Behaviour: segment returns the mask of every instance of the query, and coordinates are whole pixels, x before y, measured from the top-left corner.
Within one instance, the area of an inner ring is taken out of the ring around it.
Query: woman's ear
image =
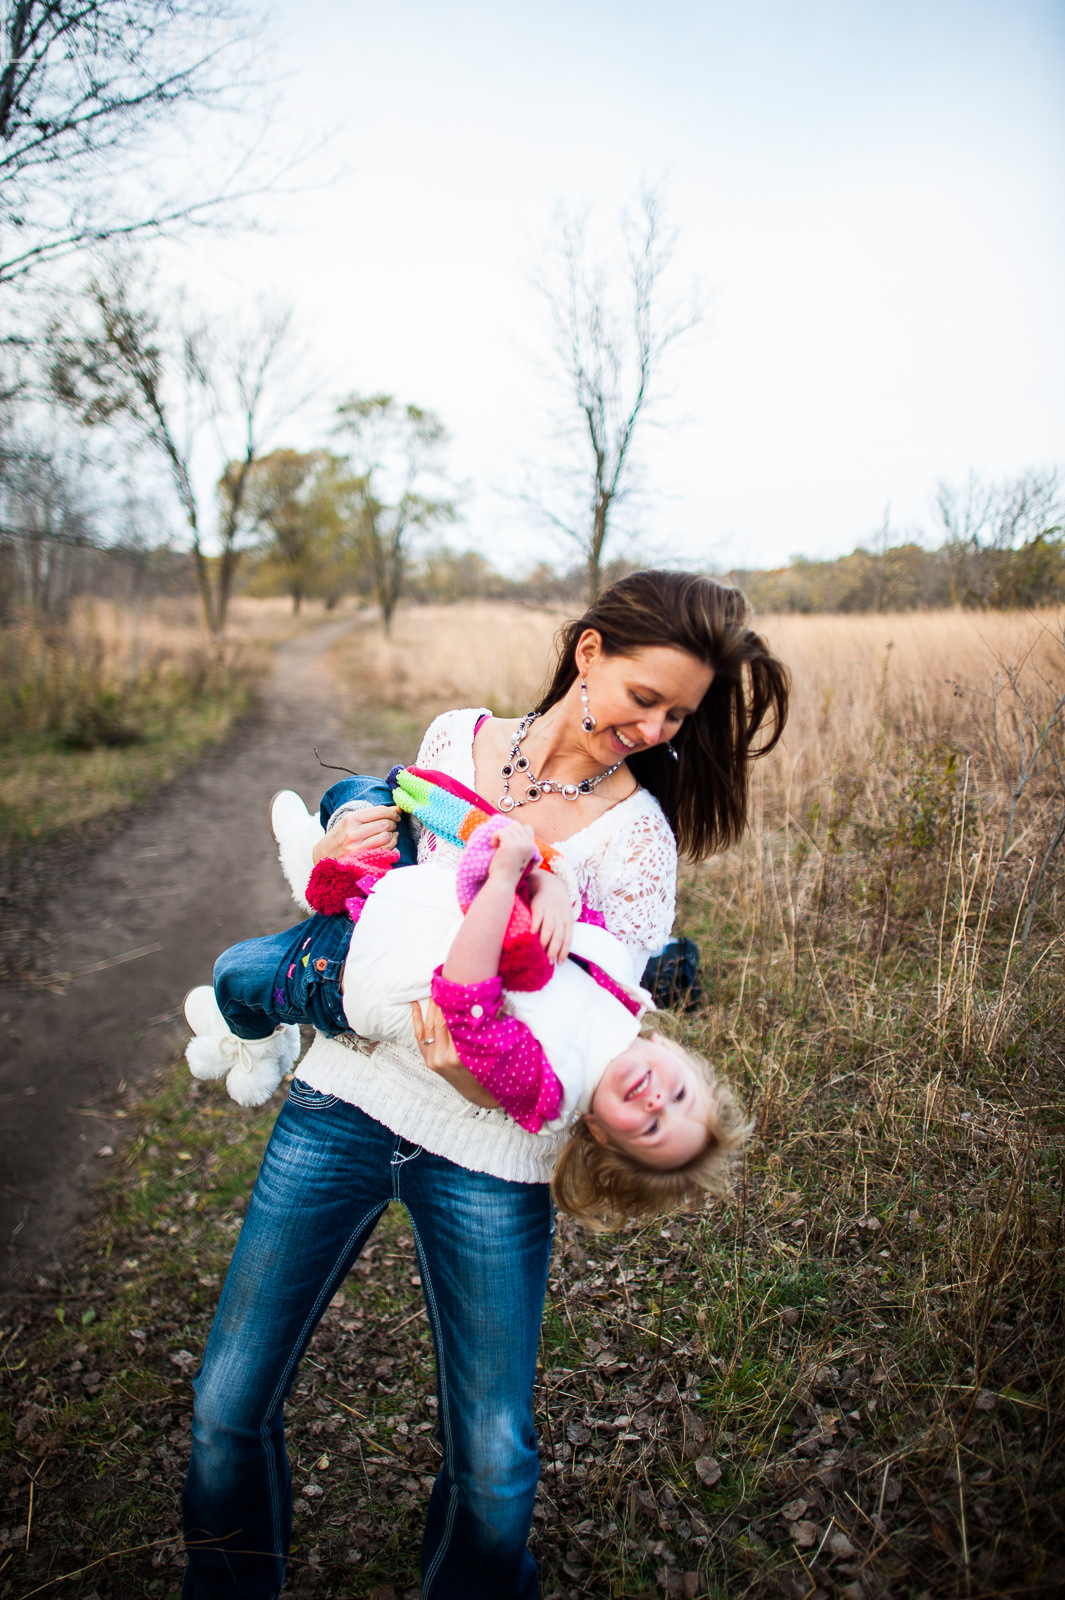
[[[600,1121],[593,1112],[585,1112],[581,1119],[594,1141],[601,1145],[606,1145],[610,1142],[605,1129]]]
[[[589,669],[602,653],[602,637],[596,629],[588,628],[580,635],[576,645],[574,658],[578,671],[582,677],[586,676]]]

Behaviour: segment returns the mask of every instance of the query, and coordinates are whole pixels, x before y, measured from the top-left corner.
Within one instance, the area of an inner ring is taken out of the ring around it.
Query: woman
[[[539,1470],[531,1400],[552,1232],[548,1182],[558,1142],[525,1133],[499,1111],[455,1099],[465,1081],[440,1020],[430,1009],[419,1059],[390,1044],[356,1054],[346,1042],[319,1035],[303,1062],[267,1147],[195,1386],[193,1449],[183,1505],[188,1556],[184,1600],[266,1600],[280,1592],[290,1534],[292,1496],[283,1432],[283,1405],[315,1327],[390,1200],[404,1201],[410,1213],[437,1361],[438,1431],[444,1458],[430,1498],[422,1550],[422,1600],[531,1600],[538,1592],[537,1569],[527,1543]],[[644,572],[622,579],[561,631],[555,675],[534,713],[512,722],[475,709],[448,713],[434,721],[422,743],[417,765],[445,771],[505,810],[534,805],[536,833],[560,846],[574,870],[582,899],[631,950],[636,973],[670,934],[674,908],[677,847],[696,860],[739,839],[746,825],[750,759],[775,745],[787,714],[787,671],[749,626],[743,595],[694,574]],[[342,814],[315,855],[394,845],[399,813],[384,806]],[[422,833],[418,859],[446,844]]]

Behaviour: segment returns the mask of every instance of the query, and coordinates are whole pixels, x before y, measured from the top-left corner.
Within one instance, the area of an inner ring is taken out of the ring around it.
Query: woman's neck
[[[598,776],[604,770],[601,763],[589,752],[580,725],[579,693],[575,684],[567,695],[535,720],[522,744],[522,752],[527,755],[536,774],[541,777],[549,777],[558,782],[577,782]]]
[[[599,777],[604,769],[583,744],[578,691],[576,704],[568,705],[566,698],[534,721],[521,747],[538,779],[547,777],[554,783],[576,783]],[[518,813],[520,819],[533,825],[539,837],[559,844],[585,828],[633,791],[634,779],[625,765],[575,801],[556,793],[547,793]],[[474,740],[475,789],[496,806],[504,784],[500,770],[509,758],[519,721],[493,719]],[[508,793],[520,799],[528,785],[528,773],[524,784],[511,779]]]

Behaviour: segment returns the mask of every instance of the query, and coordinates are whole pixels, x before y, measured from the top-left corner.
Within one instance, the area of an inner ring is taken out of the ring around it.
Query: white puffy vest
[[[411,1002],[428,1000],[432,975],[443,962],[463,918],[456,899],[454,866],[430,862],[392,871],[378,882],[354,927],[343,979],[344,1008],[351,1028],[363,1038],[394,1041],[417,1051],[410,1011]],[[527,1025],[541,1045],[563,1088],[561,1114],[544,1131],[555,1131],[586,1109],[605,1066],[638,1037],[641,1020],[571,959],[558,968],[545,987],[537,991],[505,991],[505,1010]],[[574,929],[571,952],[597,964],[638,1000],[643,1011],[651,1006],[650,996],[639,987],[628,950],[607,930],[579,922]]]

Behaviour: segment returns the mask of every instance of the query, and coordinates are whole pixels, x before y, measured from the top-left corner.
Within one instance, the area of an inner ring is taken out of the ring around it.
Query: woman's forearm
[[[505,878],[490,876],[476,895],[452,944],[443,967],[443,973],[449,982],[467,985],[484,982],[498,973],[505,933],[513,909],[514,885]]]

